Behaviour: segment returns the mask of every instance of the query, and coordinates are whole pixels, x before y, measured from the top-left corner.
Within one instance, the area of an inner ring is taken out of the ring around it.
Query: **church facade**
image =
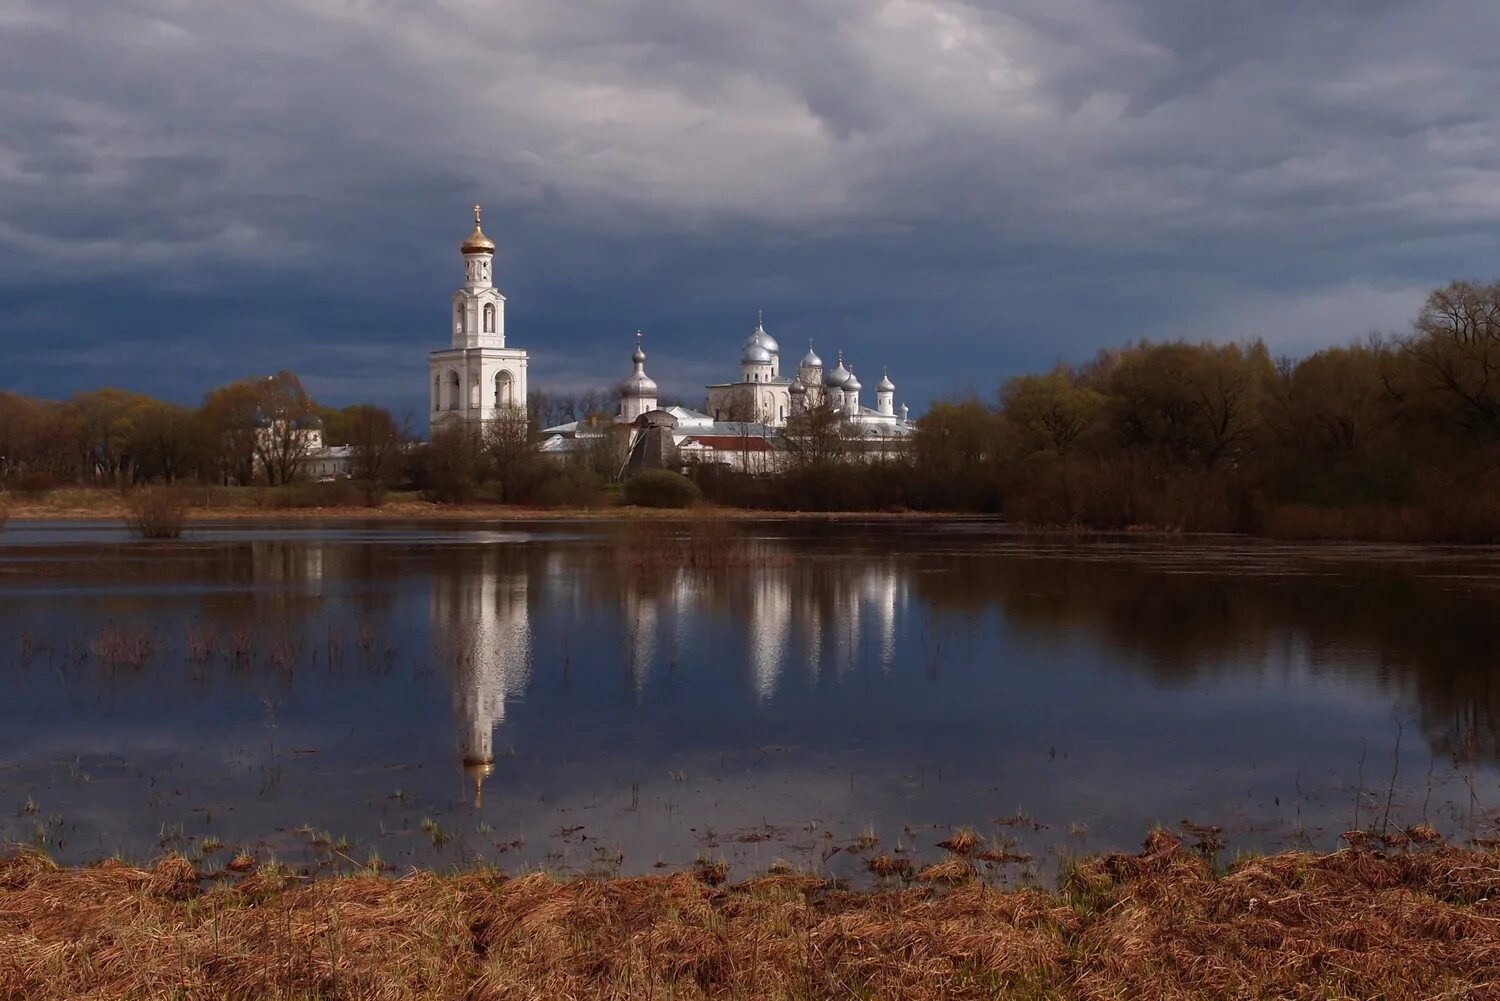
[[[786,429],[804,415],[819,411],[837,420],[841,435],[855,450],[874,456],[910,436],[914,428],[905,405],[896,407],[894,384],[884,370],[874,389],[873,407],[865,405],[864,388],[842,351],[830,369],[810,346],[794,368],[783,373],[780,345],[766,328],[761,314],[741,348],[736,379],[706,386],[706,413],[679,406],[659,410],[657,384],[646,372],[642,333],[637,331],[631,372],[619,385],[619,409],[612,421],[577,421],[543,430],[541,451],[559,457],[578,453],[588,440],[605,436],[610,426],[653,427],[670,435],[672,450],[683,462],[725,462],[746,469],[774,469]],[[451,346],[429,353],[430,422],[432,429],[458,424],[476,427],[508,414],[525,416],[528,385],[528,355],[526,349],[506,345],[505,296],[495,287],[493,277],[494,242],[483,232],[480,207],[474,206],[474,230],[459,246],[465,265],[464,284],[451,295]]]
[[[430,383],[430,423],[433,428],[460,421],[477,426],[509,412],[524,413],[527,396],[528,353],[523,349],[506,346],[505,298],[492,282],[495,245],[482,231],[480,206],[474,206],[475,230],[459,245],[465,264],[464,284],[452,294],[450,319],[452,324],[451,347],[429,353]]]
[[[809,341],[808,350],[790,376],[782,375],[779,343],[765,330],[763,313],[758,313],[755,327],[741,348],[739,380],[707,386],[707,408],[715,421],[749,421],[780,429],[805,412],[825,406],[853,425],[882,425],[897,433],[907,422],[907,409],[903,406],[899,415],[894,404],[895,387],[885,369],[875,389],[875,408],[861,405],[862,385],[839,351],[836,367],[825,371],[825,365]]]

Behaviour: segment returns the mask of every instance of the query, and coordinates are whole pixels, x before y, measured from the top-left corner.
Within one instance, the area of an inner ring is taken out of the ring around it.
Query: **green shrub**
[[[623,493],[626,504],[644,507],[661,508],[689,508],[702,499],[702,492],[693,481],[677,473],[666,470],[646,470],[626,481]]]

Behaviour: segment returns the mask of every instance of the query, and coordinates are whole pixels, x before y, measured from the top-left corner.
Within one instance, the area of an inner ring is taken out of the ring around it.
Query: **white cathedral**
[[[640,425],[647,421],[671,428],[671,437],[684,461],[715,461],[745,465],[748,437],[761,441],[763,452],[775,452],[778,435],[801,415],[823,408],[840,419],[845,437],[874,455],[885,445],[909,437],[914,429],[906,406],[895,406],[895,387],[885,369],[875,387],[873,408],[861,403],[862,384],[840,350],[834,368],[828,369],[811,345],[791,375],[782,375],[780,349],[760,315],[740,351],[738,380],[707,386],[707,413],[677,406],[658,409],[658,386],[646,373],[641,331],[637,331],[632,373],[619,384],[619,410],[610,422],[576,421],[542,430],[542,452],[560,456],[574,453],[583,441],[605,435],[609,425]],[[452,347],[429,353],[432,428],[463,420],[477,426],[508,413],[526,413],[528,356],[524,348],[506,347],[504,310],[506,299],[493,284],[494,243],[482,231],[480,206],[474,206],[475,228],[459,247],[465,262],[465,284],[452,295]]]

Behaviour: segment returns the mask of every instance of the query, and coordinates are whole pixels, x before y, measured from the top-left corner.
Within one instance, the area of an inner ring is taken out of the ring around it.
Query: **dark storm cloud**
[[[619,377],[636,327],[646,327],[651,370],[667,391],[694,399],[708,374],[727,374],[757,307],[790,353],[812,336],[825,356],[843,345],[863,374],[885,364],[912,402],[969,386],[988,394],[1001,376],[1139,336],[1266,337],[1277,350],[1299,351],[1405,325],[1432,283],[1495,271],[1500,143],[1492,97],[1500,73],[1491,44],[1500,15],[1490,4],[1344,0],[1305,4],[1170,0],[773,0],[751,5],[682,0],[579,0],[561,3],[298,0],[206,5],[170,0],[12,0],[0,14],[0,387],[56,394],[113,382],[184,399],[241,374],[291,366],[333,402],[369,398],[422,410],[426,351],[440,345],[469,203],[484,201],[514,341],[532,349],[535,385],[581,386]]]

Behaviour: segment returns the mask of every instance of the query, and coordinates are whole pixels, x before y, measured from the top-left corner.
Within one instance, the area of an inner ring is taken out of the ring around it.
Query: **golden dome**
[[[493,254],[495,250],[495,243],[483,233],[480,223],[481,217],[481,208],[478,204],[474,206],[475,226],[473,231],[464,241],[461,245],[461,253],[465,255],[481,253]]]

